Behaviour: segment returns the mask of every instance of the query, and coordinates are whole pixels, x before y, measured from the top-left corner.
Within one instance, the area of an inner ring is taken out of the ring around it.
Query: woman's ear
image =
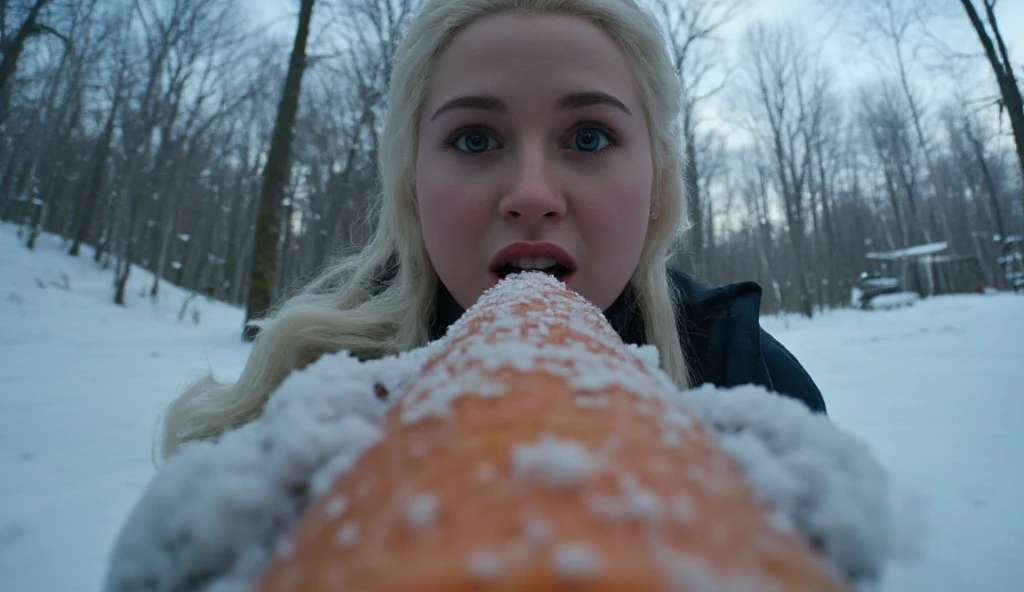
[[[650,220],[652,221],[657,219],[660,214],[660,198],[661,188],[664,182],[664,179],[657,179],[652,189],[649,212]]]
[[[669,163],[663,163],[659,172],[657,169],[657,159],[655,162],[655,173],[651,191],[650,214],[650,221],[656,220],[660,215],[662,204],[662,200],[667,187],[672,187],[671,179],[676,171],[676,167]]]

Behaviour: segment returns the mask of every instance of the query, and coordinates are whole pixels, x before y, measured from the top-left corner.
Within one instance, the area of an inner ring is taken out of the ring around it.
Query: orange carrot
[[[407,592],[488,590],[565,591],[850,590],[797,534],[775,528],[739,469],[718,449],[711,435],[672,400],[673,387],[619,339],[599,310],[555,280],[539,274],[519,274],[491,289],[453,326],[439,351],[424,365],[420,381],[395,401],[384,420],[382,439],[308,508],[293,530],[289,552],[272,560],[258,583],[258,592],[300,591]]]

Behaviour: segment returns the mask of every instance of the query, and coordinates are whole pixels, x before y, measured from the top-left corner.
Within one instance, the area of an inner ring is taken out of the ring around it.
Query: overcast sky
[[[822,31],[834,23],[834,15],[827,14],[822,8],[822,0],[748,0],[748,6],[729,26],[725,36],[733,39],[738,38],[746,27],[760,19],[777,20],[791,19],[802,24],[810,30]],[[999,0],[996,12],[1005,39],[1018,62],[1024,63],[1024,17],[1024,0]],[[935,23],[935,33],[962,47],[965,42],[971,44],[968,49],[975,49],[977,44],[958,0],[932,0],[938,5],[948,9],[953,18]],[[287,23],[290,29],[294,28],[293,20],[297,12],[298,0],[242,0],[246,4],[253,7],[258,19]],[[854,7],[859,0],[850,0],[849,4]]]
[[[884,47],[868,45],[853,38],[850,26],[836,27],[836,14],[823,9],[824,0],[750,0],[747,8],[723,30],[723,50],[733,58],[739,48],[739,41],[748,27],[761,20],[774,21],[792,21],[798,23],[819,46],[821,57],[834,69],[839,88],[852,88],[860,81],[877,77],[881,67],[875,55],[887,56]],[[981,47],[958,0],[933,0],[936,6],[945,11],[946,17],[933,19],[930,25],[931,32],[954,50],[966,53],[980,54]],[[1018,64],[1018,77],[1024,80],[1024,0],[1000,0],[997,5],[996,14],[1012,59]],[[294,31],[298,0],[243,0],[253,7],[255,19],[272,23],[289,44]],[[963,60],[955,78],[960,85],[975,90],[975,94],[996,92],[991,69],[985,60]],[[928,71],[922,67],[917,67],[916,85],[927,101],[953,93],[953,77]],[[850,12],[843,24],[856,17],[854,11],[861,0],[830,0],[834,2],[846,1]],[[722,113],[729,108],[719,105]]]
[[[744,30],[759,20],[776,21],[790,20],[799,23],[814,37],[820,40],[824,48],[824,56],[842,73],[861,66],[873,67],[870,49],[853,38],[850,20],[856,19],[860,0],[832,0],[832,3],[847,3],[846,17],[837,23],[837,14],[824,9],[824,0],[750,0],[750,6],[728,27],[727,36],[735,42],[741,37]],[[959,52],[981,53],[981,46],[958,0],[929,0],[942,14],[928,23],[931,33]],[[1002,34],[1012,57],[1024,70],[1024,0],[999,0],[996,13]],[[892,0],[898,4],[905,0]],[[976,5],[982,4],[975,0]]]

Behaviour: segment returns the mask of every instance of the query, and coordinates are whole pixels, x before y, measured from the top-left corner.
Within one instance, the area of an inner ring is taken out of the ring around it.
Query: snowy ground
[[[153,473],[150,457],[153,428],[161,408],[191,377],[208,368],[227,380],[239,371],[248,349],[238,341],[242,317],[239,310],[201,299],[192,302],[200,312],[198,325],[189,314],[180,322],[177,315],[186,294],[165,284],[156,303],[140,295],[152,279],[134,273],[126,309],[112,306],[111,272],[97,269],[87,251],[79,261],[66,257],[58,239],[44,237],[35,253],[26,252],[9,225],[0,225],[0,592],[98,591],[113,542],[124,520]],[[992,295],[935,298],[905,309],[881,312],[835,311],[814,319],[767,319],[763,324],[799,357],[823,389],[833,420],[868,441],[899,486],[919,494],[931,530],[924,542],[924,557],[914,564],[893,567],[880,588],[884,591],[1024,590],[1024,563],[1017,558],[1024,543],[1024,432],[1019,428],[1024,414],[1024,297]]]

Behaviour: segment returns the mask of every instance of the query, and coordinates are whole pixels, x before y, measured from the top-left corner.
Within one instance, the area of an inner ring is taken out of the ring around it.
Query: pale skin
[[[573,269],[562,281],[604,310],[622,293],[637,266],[652,214],[653,166],[650,137],[639,87],[624,53],[606,33],[583,19],[559,15],[498,15],[481,19],[457,34],[436,61],[419,122],[415,180],[415,190],[426,249],[439,277],[460,305],[466,308],[499,279],[493,267],[512,244],[528,249],[559,248],[571,259]]]

